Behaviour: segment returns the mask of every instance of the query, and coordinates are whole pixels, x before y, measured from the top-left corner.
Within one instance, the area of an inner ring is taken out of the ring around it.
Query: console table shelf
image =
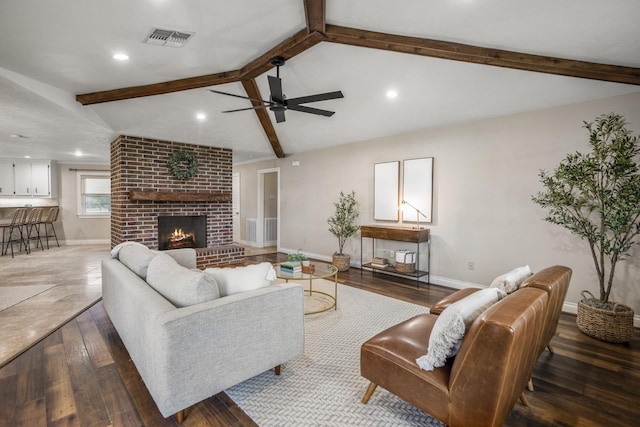
[[[380,267],[374,266],[370,263],[365,263],[361,267],[374,270],[378,270],[382,272],[387,272],[407,276],[414,277],[418,278],[429,274],[428,271],[416,270],[413,272],[403,272],[398,270],[392,266],[384,267]]]
[[[361,270],[369,269],[373,272],[391,273],[416,279],[416,285],[419,289],[420,277],[427,276],[427,284],[430,279],[430,229],[421,229],[398,227],[372,226],[360,226],[361,236],[360,260]],[[408,272],[398,271],[394,266],[382,267],[378,267],[374,266],[370,263],[363,263],[363,238],[371,238],[373,243],[373,256],[375,256],[375,250],[376,240],[386,240],[416,243],[416,270],[413,272]],[[427,266],[426,270],[420,270],[420,244],[427,244]]]

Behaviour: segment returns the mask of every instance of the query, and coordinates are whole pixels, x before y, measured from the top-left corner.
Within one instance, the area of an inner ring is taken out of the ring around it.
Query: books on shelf
[[[384,268],[389,266],[389,264],[387,258],[378,257],[374,257],[371,262],[370,264],[372,267],[379,268]]]

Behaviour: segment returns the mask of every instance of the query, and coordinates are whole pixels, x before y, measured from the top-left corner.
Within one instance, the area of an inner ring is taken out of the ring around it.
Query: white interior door
[[[257,210],[256,233],[257,247],[261,248],[265,246],[265,229],[264,225],[265,221],[265,195],[269,200],[272,193],[275,198],[276,211],[275,215],[276,227],[276,235],[277,235],[275,243],[279,248],[280,226],[280,181],[279,168],[269,168],[271,169],[258,170],[258,191]],[[265,192],[265,175],[276,173],[275,174],[275,179],[276,183],[275,194],[271,191]],[[274,241],[270,241],[268,245],[273,245]],[[269,215],[274,215],[272,211]]]
[[[240,222],[240,173],[234,173],[232,177],[232,209],[233,213],[232,216],[233,238],[233,242],[240,242],[241,238],[240,231],[241,233]]]

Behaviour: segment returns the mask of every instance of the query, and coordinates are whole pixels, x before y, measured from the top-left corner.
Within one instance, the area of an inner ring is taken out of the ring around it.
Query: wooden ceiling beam
[[[175,80],[159,83],[109,90],[77,95],[75,100],[83,105],[95,104],[148,96],[165,94],[175,92],[206,87],[238,81],[240,78],[240,70],[234,70],[225,72]]]
[[[282,56],[286,61],[321,42],[326,39],[322,33],[316,32],[309,33],[304,29],[287,39],[241,68],[240,71],[241,79],[245,80],[255,78],[272,69],[271,59],[276,56]]]
[[[269,116],[267,108],[259,108],[254,110],[262,126],[275,154],[279,158],[284,158],[285,156],[274,128],[271,120]],[[241,82],[247,94],[247,96],[256,100],[263,99],[262,97],[255,79],[250,79],[248,80],[242,80]],[[252,106],[262,106],[263,103],[251,100]]]
[[[327,41],[342,44],[379,49],[396,52],[487,65],[537,72],[620,83],[640,85],[640,68],[629,67],[589,62],[523,53],[436,40],[382,33],[327,24],[325,33]]]
[[[326,24],[326,0],[304,0],[306,27],[238,70],[230,71],[139,86],[76,95],[76,100],[83,105],[87,105],[169,93],[240,81],[249,97],[262,100],[255,78],[272,69],[271,59],[276,56],[281,56],[288,60],[323,41],[437,58],[537,72],[620,83],[640,85],[640,68],[628,67],[536,55],[436,40],[390,34]],[[262,108],[255,111],[276,156],[281,159],[285,156],[266,108]],[[261,104],[251,101],[254,106]]]
[[[325,33],[326,17],[326,0],[304,0],[304,7],[306,20],[307,30],[309,33],[316,32]]]

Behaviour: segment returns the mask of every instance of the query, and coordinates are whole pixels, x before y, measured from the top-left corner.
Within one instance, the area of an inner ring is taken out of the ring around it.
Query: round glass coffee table
[[[305,289],[305,315],[319,313],[327,311],[332,308],[337,310],[337,277],[338,269],[331,264],[318,261],[314,261],[311,265],[315,267],[314,271],[310,273],[304,272],[297,272],[293,273],[281,270],[279,263],[274,265],[278,278],[289,282],[290,280],[300,282],[304,288],[305,282],[309,282],[309,290]],[[320,290],[317,286],[314,290],[314,279],[329,279],[333,278],[333,295],[331,295],[329,290],[326,285]]]

